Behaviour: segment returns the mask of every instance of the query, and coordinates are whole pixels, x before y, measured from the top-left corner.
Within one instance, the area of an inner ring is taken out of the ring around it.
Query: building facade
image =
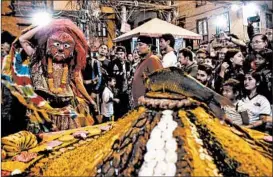
[[[178,17],[176,23],[180,26],[184,28],[197,33],[203,35],[203,40],[206,41],[216,34],[216,35],[223,31],[227,33],[232,33],[237,35],[241,39],[245,40],[245,41],[249,40],[247,33],[247,18],[251,17],[260,16],[260,22],[254,24],[256,32],[267,33],[265,32],[272,31],[272,1],[211,1],[197,0],[195,1],[176,1],[175,4],[177,7],[178,13]]]
[[[93,50],[97,49],[98,45],[102,44],[107,44],[110,49],[113,45],[112,40],[116,37],[115,18],[115,11],[110,7],[105,6],[101,6],[99,2],[91,1],[75,1],[71,0],[65,1],[34,0],[23,1],[16,0],[11,1],[2,1],[1,4],[2,9],[1,14],[1,18],[2,24],[1,29],[2,35],[4,31],[4,34],[8,33],[15,37],[19,36],[22,30],[32,24],[32,18],[35,13],[45,11],[51,14],[53,18],[69,18],[81,28],[85,35]]]

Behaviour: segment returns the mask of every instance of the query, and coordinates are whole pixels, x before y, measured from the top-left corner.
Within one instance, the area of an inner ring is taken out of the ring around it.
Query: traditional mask
[[[47,45],[47,54],[52,56],[54,61],[62,61],[67,59],[73,56],[73,52],[75,47],[75,42],[71,35],[67,34],[69,33],[61,32],[63,33],[58,32],[56,33],[55,33],[48,38]]]

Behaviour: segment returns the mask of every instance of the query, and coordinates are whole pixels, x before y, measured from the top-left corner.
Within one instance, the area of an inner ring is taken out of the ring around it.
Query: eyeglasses
[[[258,44],[263,42],[265,41],[253,41],[250,43],[254,44]]]

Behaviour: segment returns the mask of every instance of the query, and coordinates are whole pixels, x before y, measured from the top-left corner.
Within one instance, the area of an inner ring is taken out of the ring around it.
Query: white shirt
[[[176,67],[177,65],[177,57],[174,52],[175,51],[172,51],[168,53],[163,56],[162,64],[164,68],[170,67],[172,66]]]
[[[238,105],[238,112],[241,112],[245,110],[247,111],[249,119],[249,122],[252,123],[258,120],[259,120],[260,115],[268,115],[272,116],[272,113],[270,104],[266,97],[259,95],[259,94],[250,99],[251,98],[247,97],[242,99],[242,104],[240,105]]]
[[[105,88],[102,95],[101,113],[103,115],[106,117],[110,117],[114,114],[113,101],[108,102],[110,101],[109,100],[114,98],[113,93],[108,87],[105,87]]]
[[[228,118],[232,120],[232,122],[238,125],[242,125],[243,124],[242,119],[242,118],[239,112],[237,112],[235,107],[225,107],[223,108],[225,113],[227,117]]]

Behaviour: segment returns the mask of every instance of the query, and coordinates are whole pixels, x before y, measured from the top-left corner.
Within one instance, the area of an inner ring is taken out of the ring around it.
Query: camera
[[[260,22],[260,16],[253,16],[246,19],[248,20],[248,21],[252,23],[256,22]]]

